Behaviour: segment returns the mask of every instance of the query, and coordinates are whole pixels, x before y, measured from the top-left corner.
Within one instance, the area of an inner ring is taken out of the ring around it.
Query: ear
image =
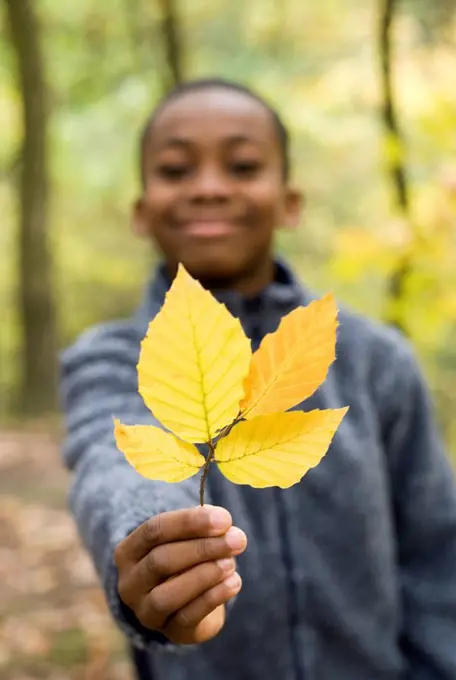
[[[140,238],[147,238],[149,235],[148,223],[146,218],[144,202],[142,198],[138,198],[133,204],[132,208],[131,219],[131,224],[133,233]]]
[[[297,189],[289,186],[286,190],[284,211],[283,228],[290,229],[294,229],[298,226],[305,202],[303,193]]]

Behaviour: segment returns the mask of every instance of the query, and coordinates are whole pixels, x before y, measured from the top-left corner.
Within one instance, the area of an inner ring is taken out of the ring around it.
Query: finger
[[[173,577],[155,588],[148,594],[142,598],[137,615],[143,625],[153,629],[162,629],[168,618],[210,588],[224,580],[225,576],[233,570],[234,565],[232,560],[222,560],[215,562],[210,562],[199,565],[178,576]]]
[[[200,644],[209,640],[216,636],[224,626],[226,615],[225,606],[221,605],[215,609],[207,616],[194,628],[190,627],[186,628],[179,626],[167,625],[163,632],[170,641],[180,645],[195,644]]]
[[[186,541],[181,541],[156,547],[140,561],[131,576],[131,582],[136,592],[145,593],[150,591],[165,579],[179,574],[201,563],[217,560],[226,557],[238,555],[245,550],[247,543],[247,538],[244,532],[236,527],[230,527],[226,534],[220,537],[194,539]]]
[[[168,620],[165,630],[165,634],[175,634],[178,627],[189,628],[193,628],[197,626],[213,611],[221,605],[226,603],[239,592],[242,586],[242,582],[241,578],[237,572],[233,572],[223,581],[204,593],[180,610]]]
[[[225,533],[232,524],[231,514],[223,508],[209,505],[190,509],[174,511],[159,514],[146,521],[129,535],[116,549],[115,558],[117,566],[130,562],[137,563],[155,547],[164,543],[208,536],[216,536]]]

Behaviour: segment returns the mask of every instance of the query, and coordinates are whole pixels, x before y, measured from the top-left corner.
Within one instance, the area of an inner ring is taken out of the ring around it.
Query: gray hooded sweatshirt
[[[324,384],[300,408],[304,409],[350,407],[325,458],[296,485],[284,491],[276,487],[260,490],[230,483],[215,469],[210,470],[205,501],[228,509],[249,540],[247,551],[236,560],[244,587],[228,610],[226,626],[216,638],[199,646],[179,647],[143,627],[119,599],[113,553],[115,546],[146,519],[162,512],[199,505],[197,476],[178,484],[156,483],[140,476],[116,448],[113,437],[113,415],[128,424],[157,424],[138,394],[136,367],[140,344],[150,320],[158,313],[170,283],[161,265],[147,288],[144,300],[133,318],[91,328],[63,353],[61,387],[68,434],[63,453],[65,464],[73,472],[70,505],[85,546],[93,558],[113,616],[134,647],[141,650],[153,680],[456,680],[456,484],[434,423],[427,390],[408,344],[398,333],[343,309],[339,313],[337,357]],[[258,296],[248,300],[233,292],[213,293],[238,317],[255,350],[264,336],[276,329],[282,316],[313,298],[284,263],[277,263],[276,280]]]

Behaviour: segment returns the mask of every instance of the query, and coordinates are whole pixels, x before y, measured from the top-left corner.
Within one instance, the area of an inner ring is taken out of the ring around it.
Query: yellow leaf
[[[143,425],[127,426],[115,420],[114,432],[118,448],[122,451],[130,464],[143,476],[150,479],[171,482],[180,482],[196,474],[205,463],[205,459],[193,445],[179,440],[170,433],[156,427]]]
[[[333,410],[316,410],[309,412],[276,413],[271,415],[257,417],[250,421],[245,421],[235,426],[228,436],[220,440],[215,450],[215,458],[221,471],[230,481],[240,484],[247,484],[257,488],[273,486],[287,488],[298,482],[308,470],[318,464],[327,451],[333,437],[348,408],[342,408]]]
[[[180,266],[177,275],[167,295],[162,309],[149,326],[147,334],[142,343],[138,369],[139,391],[148,407],[162,424],[183,440],[191,442],[205,442],[215,437],[218,431],[233,421],[239,413],[239,404],[244,393],[243,382],[248,371],[251,356],[250,341],[246,338],[239,321]]]
[[[250,419],[259,415],[284,411],[307,399],[325,379],[328,369],[335,358],[336,330],[337,326],[337,310],[334,298],[328,295],[303,307],[299,307],[283,318],[276,332],[265,336],[257,352],[253,355],[249,374],[245,383],[245,396],[241,403],[241,410],[244,417]]]

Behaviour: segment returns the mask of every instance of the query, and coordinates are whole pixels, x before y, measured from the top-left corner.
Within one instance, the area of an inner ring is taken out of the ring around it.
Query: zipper
[[[299,646],[300,642],[298,637],[299,623],[298,588],[293,576],[293,558],[291,548],[291,539],[287,517],[287,510],[280,488],[275,487],[274,491],[280,529],[278,537],[282,562],[284,566],[286,585],[286,601],[285,605],[287,613],[289,642],[291,651],[293,673],[295,680],[305,680],[304,668],[299,653]],[[264,336],[264,325],[262,317],[263,306],[261,298],[245,301],[245,309],[252,346],[252,351],[256,351]]]
[[[280,551],[283,564],[285,568],[286,588],[286,601],[287,616],[289,624],[289,637],[294,674],[295,680],[304,680],[304,670],[299,652],[299,640],[298,635],[299,623],[298,590],[296,582],[293,576],[293,560],[291,548],[291,540],[287,518],[287,512],[284,500],[280,488],[275,487],[274,490],[280,528],[279,537]]]

